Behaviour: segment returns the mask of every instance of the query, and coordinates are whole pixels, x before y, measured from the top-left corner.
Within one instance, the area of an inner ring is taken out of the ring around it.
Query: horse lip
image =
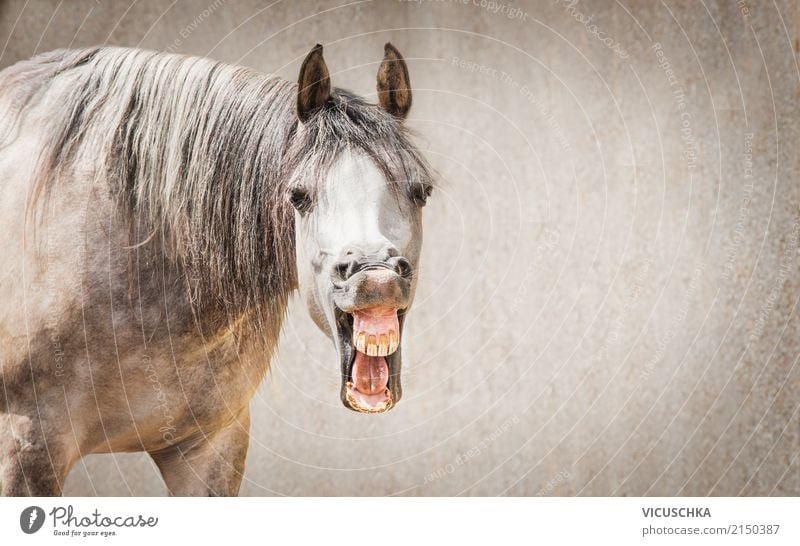
[[[389,370],[389,378],[387,386],[391,400],[387,407],[379,412],[370,411],[353,405],[348,398],[347,384],[351,379],[352,369],[356,354],[356,350],[352,343],[352,328],[353,318],[349,312],[334,305],[337,333],[337,348],[340,358],[342,377],[340,393],[340,398],[344,406],[353,411],[364,413],[381,413],[394,408],[402,396],[402,391],[400,378],[401,368],[401,346],[392,354],[385,357]],[[405,314],[405,309],[398,309],[398,315],[401,345]]]
[[[350,287],[346,286],[340,288],[334,284],[334,289],[332,294],[332,298],[335,308],[343,313],[350,314],[360,310],[372,308],[378,305],[397,309],[398,316],[409,308],[411,303],[408,298],[404,298],[406,301],[399,302],[394,300],[391,304],[387,304],[382,301],[367,297],[365,298],[354,297],[350,296]]]
[[[395,301],[390,304],[367,297],[365,298],[353,297],[350,293],[352,288],[348,285],[340,286],[334,282],[332,294],[332,301],[336,310],[343,313],[350,314],[365,309],[376,307],[376,302],[385,307],[389,307],[397,309],[399,314],[407,310],[410,305],[410,301],[399,302]]]
[[[356,303],[350,304],[336,305],[337,309],[341,310],[343,313],[350,314],[366,309],[373,308],[376,306],[373,302],[367,302],[365,303]],[[390,306],[385,306],[388,308],[393,308],[397,310],[398,314],[404,311],[408,308],[408,305],[392,305]]]

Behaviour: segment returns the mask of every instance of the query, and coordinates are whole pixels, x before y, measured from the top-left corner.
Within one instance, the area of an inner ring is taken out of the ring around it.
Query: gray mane
[[[53,109],[53,117],[33,195],[34,204],[62,175],[79,166],[78,159],[91,158],[93,168],[108,180],[110,193],[129,229],[132,245],[160,243],[159,249],[185,277],[191,300],[198,307],[221,308],[229,320],[247,310],[255,313],[259,322],[282,316],[289,293],[297,286],[294,244],[294,212],[287,199],[288,188],[300,179],[319,182],[344,150],[357,150],[371,157],[397,191],[403,191],[410,183],[429,180],[428,167],[410,143],[402,125],[382,109],[338,88],[327,105],[302,127],[294,113],[297,85],[279,78],[201,58],[122,48],[92,48],[51,52],[5,70],[0,79],[0,92],[16,114],[13,120],[0,120],[0,147],[23,118],[25,109],[43,88],[66,77],[68,83]]]

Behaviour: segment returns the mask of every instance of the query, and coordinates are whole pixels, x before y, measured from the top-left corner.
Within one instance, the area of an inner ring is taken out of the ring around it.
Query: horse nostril
[[[413,271],[410,262],[406,259],[402,257],[398,257],[396,261],[394,268],[395,272],[399,275],[404,278],[409,278],[412,274]]]
[[[339,279],[344,280],[349,279],[355,271],[355,261],[344,261],[336,264],[334,268],[336,274]]]

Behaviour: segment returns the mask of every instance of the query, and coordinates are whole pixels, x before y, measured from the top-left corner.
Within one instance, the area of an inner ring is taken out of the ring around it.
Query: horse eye
[[[416,184],[412,187],[412,197],[414,201],[417,205],[421,207],[425,206],[427,199],[431,194],[433,189],[431,185],[427,184],[420,183]]]
[[[312,201],[308,192],[301,188],[294,188],[291,192],[290,197],[290,201],[293,207],[299,212],[303,213],[307,212],[311,209]]]

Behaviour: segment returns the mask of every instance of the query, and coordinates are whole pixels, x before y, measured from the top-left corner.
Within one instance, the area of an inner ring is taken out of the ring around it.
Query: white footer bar
[[[17,498],[0,500],[0,544],[97,544],[122,545],[163,544],[170,540],[181,546],[199,540],[201,545],[240,540],[237,544],[321,544],[328,545],[379,544],[429,544],[439,540],[446,544],[541,544],[545,541],[593,541],[584,543],[643,544],[800,544],[800,500],[796,498],[350,498],[257,498],[219,499],[142,498]]]

